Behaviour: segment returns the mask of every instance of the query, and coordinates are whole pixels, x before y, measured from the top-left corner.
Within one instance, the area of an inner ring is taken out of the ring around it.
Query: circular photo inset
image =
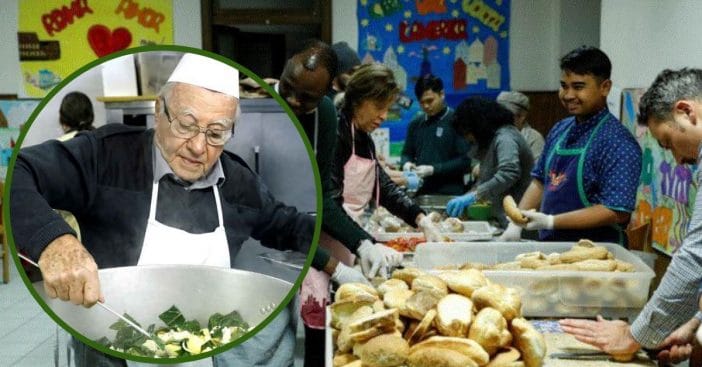
[[[48,314],[72,335],[68,343],[76,366],[118,365],[169,359],[168,363],[198,360],[206,364],[283,365],[293,358],[298,307],[291,301],[312,259],[320,226],[315,215],[321,206],[321,187],[311,145],[290,109],[272,87],[245,68],[225,58],[200,50],[174,46],[154,46],[132,49],[92,63],[73,74],[47,96],[20,138],[8,172],[10,238],[28,288]],[[241,79],[267,93],[240,92]]]

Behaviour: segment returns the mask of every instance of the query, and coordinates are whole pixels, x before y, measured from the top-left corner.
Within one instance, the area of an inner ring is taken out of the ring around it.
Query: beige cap
[[[183,56],[168,80],[168,82],[178,82],[190,84],[239,98],[239,73],[237,69],[227,64],[211,58],[197,54],[188,53]]]
[[[529,98],[525,95],[519,92],[513,91],[504,91],[499,93],[496,100],[502,105],[513,113],[518,113],[520,109],[523,110],[529,110]]]

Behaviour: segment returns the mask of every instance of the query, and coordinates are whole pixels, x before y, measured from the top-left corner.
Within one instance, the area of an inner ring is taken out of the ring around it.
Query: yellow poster
[[[173,44],[173,21],[172,0],[24,0],[19,2],[19,29],[18,34],[20,62],[26,96],[43,97],[56,85],[78,68],[95,59],[128,48],[152,44]]]

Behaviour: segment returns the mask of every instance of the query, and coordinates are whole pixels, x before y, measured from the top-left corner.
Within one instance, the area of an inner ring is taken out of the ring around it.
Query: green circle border
[[[309,269],[318,246],[322,222],[322,194],[320,174],[312,146],[299,121],[283,98],[261,78],[245,67],[223,56],[207,51],[186,46],[168,45],[148,45],[120,51],[95,60],[79,68],[58,84],[45,96],[34,110],[21,130],[10,160],[6,177],[3,195],[5,199],[2,212],[9,245],[16,267],[25,285],[37,302],[51,318],[65,330],[85,344],[99,351],[114,357],[134,361],[161,364],[173,364],[193,361],[211,357],[240,345],[263,329],[281,312],[286,309],[298,290]],[[309,252],[303,268],[289,292],[276,309],[253,329],[243,336],[228,344],[198,355],[175,358],[152,358],[137,356],[112,350],[82,335],[72,328],[53,312],[38,294],[24,271],[19,258],[12,231],[10,211],[11,189],[12,178],[16,159],[25,137],[30,128],[47,103],[63,88],[79,76],[88,70],[110,60],[123,56],[148,51],[171,51],[197,54],[218,60],[233,67],[254,80],[276,100],[291,120],[301,137],[306,149],[313,169],[316,192],[317,208],[314,233]],[[294,313],[291,317],[298,317]]]

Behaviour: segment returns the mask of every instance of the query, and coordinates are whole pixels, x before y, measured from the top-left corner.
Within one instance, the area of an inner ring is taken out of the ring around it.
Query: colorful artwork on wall
[[[677,164],[670,151],[661,148],[645,126],[638,125],[636,120],[637,116],[639,101],[645,90],[641,89],[624,89],[622,93],[622,101],[621,120],[635,136],[642,148],[642,170],[640,184],[637,193],[637,204],[632,219],[634,225],[639,225],[651,220],[652,230],[652,241],[653,247],[667,254],[671,255],[681,244],[686,234],[691,217],[698,188],[693,175],[697,170],[697,166],[681,165]]]
[[[153,0],[149,1],[129,0],[46,0],[44,1],[19,1],[19,25],[18,36],[20,63],[25,95],[31,97],[43,97],[56,85],[78,68],[95,59],[127,48],[153,44],[173,44],[173,19],[172,0]]]
[[[510,0],[358,0],[359,42],[358,53],[364,63],[381,62],[390,67],[406,96],[416,101],[414,87],[417,78],[430,73],[443,79],[447,103],[453,107],[469,95],[482,95],[493,99],[500,90],[509,89],[509,22]],[[384,126],[390,129],[390,158],[399,157],[409,121],[420,111],[419,103],[413,103],[409,109],[395,109]]]

